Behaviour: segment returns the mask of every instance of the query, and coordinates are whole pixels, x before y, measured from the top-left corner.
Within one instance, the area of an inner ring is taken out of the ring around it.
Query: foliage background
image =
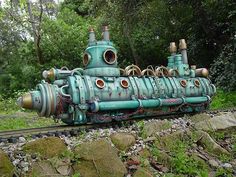
[[[211,78],[214,83],[225,91],[229,91],[236,90],[236,57],[235,53],[236,43],[236,5],[235,1],[231,0],[220,1],[216,0],[201,0],[197,1],[177,0],[105,0],[66,0],[59,4],[52,0],[40,0],[36,1],[24,0],[13,0],[1,6],[0,12],[0,94],[3,98],[15,96],[15,92],[34,88],[36,84],[40,81],[42,71],[54,67],[59,67],[66,66],[70,69],[77,67],[82,67],[82,58],[84,49],[86,48],[88,36],[88,30],[91,26],[95,28],[97,40],[101,38],[102,25],[109,25],[111,33],[111,38],[114,42],[118,51],[119,63],[122,68],[129,64],[134,63],[139,65],[143,69],[150,64],[155,65],[165,65],[168,54],[168,50],[169,42],[174,41],[178,43],[178,39],[185,38],[188,46],[189,63],[210,69]]]

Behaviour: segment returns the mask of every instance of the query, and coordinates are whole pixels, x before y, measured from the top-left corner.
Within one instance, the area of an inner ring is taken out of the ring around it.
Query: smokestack
[[[169,52],[170,50],[171,55],[175,55],[177,50],[177,48],[175,42],[171,42],[169,48]]]
[[[179,42],[179,48],[181,52],[182,56],[183,64],[188,64],[187,51],[187,46],[185,40],[186,39],[180,39]]]
[[[96,40],[94,30],[95,29],[91,28],[89,30],[89,43],[95,42]]]
[[[110,40],[109,31],[108,26],[104,26],[103,29],[103,40],[108,41]]]

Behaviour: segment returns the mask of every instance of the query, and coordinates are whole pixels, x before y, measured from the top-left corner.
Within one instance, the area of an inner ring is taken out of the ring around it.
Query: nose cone
[[[32,97],[30,93],[28,93],[22,96],[17,99],[17,105],[20,107],[28,109],[32,109],[33,108],[33,104]]]

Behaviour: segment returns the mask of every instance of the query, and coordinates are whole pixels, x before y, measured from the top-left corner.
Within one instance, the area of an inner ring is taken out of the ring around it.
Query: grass
[[[213,100],[211,104],[210,108],[214,110],[215,109],[224,109],[229,108],[236,107],[236,91],[227,92],[222,90],[218,89],[216,94],[213,98]]]
[[[13,115],[4,115],[8,117],[0,118],[0,131],[5,130],[10,130],[28,128],[33,128],[47,126],[56,124],[53,119],[50,118],[38,117],[36,113],[22,113],[17,116],[17,113]],[[1,114],[1,116],[5,116],[3,115]]]
[[[16,98],[13,98],[3,99],[0,94],[0,131],[6,130],[10,130],[28,128],[33,128],[45,126],[54,125],[56,124],[52,118],[50,118],[38,117],[37,113],[36,112],[28,111],[21,109],[17,106],[16,102]]]

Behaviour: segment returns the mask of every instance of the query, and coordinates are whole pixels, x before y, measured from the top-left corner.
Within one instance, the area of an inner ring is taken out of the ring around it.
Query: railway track
[[[19,137],[30,137],[34,138],[39,137],[43,137],[44,135],[49,136],[59,136],[63,135],[67,136],[69,135],[74,136],[79,135],[80,132],[85,131],[89,131],[89,129],[103,128],[116,126],[131,125],[132,123],[145,119],[129,119],[124,121],[118,122],[114,122],[95,124],[87,124],[75,126],[62,125],[34,128],[24,129],[14,130],[4,131],[0,131],[0,143],[3,142],[15,143],[18,142]],[[154,117],[152,116],[148,117],[147,119],[155,118],[160,119],[174,119],[179,118],[179,117],[184,115],[184,113],[180,113],[182,114],[173,114],[159,115]],[[217,110],[205,111],[205,113],[210,114],[216,114],[220,112],[235,112],[236,108],[231,108],[233,109]]]

